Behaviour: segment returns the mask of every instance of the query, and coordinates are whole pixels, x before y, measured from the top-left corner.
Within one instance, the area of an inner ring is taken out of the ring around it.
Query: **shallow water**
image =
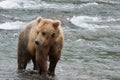
[[[39,16],[45,17],[47,18],[58,19],[62,21],[62,27],[64,31],[65,38],[65,42],[63,50],[61,59],[58,64],[56,70],[57,79],[60,80],[120,80],[120,26],[120,1],[118,0],[26,0],[22,1],[18,0],[0,0],[0,80],[37,80],[38,77],[37,72],[32,70],[32,62],[28,65],[26,70],[22,72],[18,72],[17,69],[16,55],[17,55],[16,51],[18,34],[20,30],[25,24]]]

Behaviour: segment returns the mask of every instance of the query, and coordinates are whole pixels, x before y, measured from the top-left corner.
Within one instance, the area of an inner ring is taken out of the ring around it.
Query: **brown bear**
[[[27,65],[27,64],[31,59],[34,65],[33,69],[36,70],[38,70],[40,75],[40,80],[49,80],[48,76],[55,76],[55,68],[57,63],[61,56],[61,51],[63,47],[64,38],[63,33],[61,26],[61,22],[58,20],[47,19],[39,17],[39,18],[36,19],[27,24],[24,29],[22,29],[19,35],[18,41],[17,58],[18,66],[18,70],[25,69]],[[48,69],[47,67],[47,62],[48,58],[50,62],[49,67]]]

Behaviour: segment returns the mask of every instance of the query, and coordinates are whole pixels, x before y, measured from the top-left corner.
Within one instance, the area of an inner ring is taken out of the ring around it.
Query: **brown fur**
[[[37,69],[39,70],[39,74],[41,75],[40,79],[44,78],[43,77],[47,80],[48,80],[48,73],[50,77],[55,75],[55,68],[57,63],[60,58],[64,40],[63,34],[60,21],[59,20],[45,19],[41,18],[37,18],[37,19],[31,22],[22,30],[21,31],[19,35],[18,44],[18,51],[17,55],[18,59],[18,69],[25,69],[27,65],[27,64],[31,59],[33,62],[34,66],[33,70]],[[49,58],[50,64],[48,70],[47,67],[47,60],[49,56]],[[35,42],[36,41],[40,44],[35,44]]]

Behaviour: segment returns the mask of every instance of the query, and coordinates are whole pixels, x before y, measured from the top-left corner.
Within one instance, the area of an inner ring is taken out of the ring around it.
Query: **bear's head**
[[[37,25],[36,23],[35,29],[37,36],[35,42],[36,45],[44,46],[48,46],[52,44],[54,44],[54,43],[56,39],[59,35],[59,28],[61,24],[62,23],[58,20],[47,19],[41,18],[37,18]]]

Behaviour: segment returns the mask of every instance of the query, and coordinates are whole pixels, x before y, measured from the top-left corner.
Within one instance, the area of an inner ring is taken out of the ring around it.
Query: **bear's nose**
[[[41,43],[39,41],[35,41],[35,44],[38,45]]]

